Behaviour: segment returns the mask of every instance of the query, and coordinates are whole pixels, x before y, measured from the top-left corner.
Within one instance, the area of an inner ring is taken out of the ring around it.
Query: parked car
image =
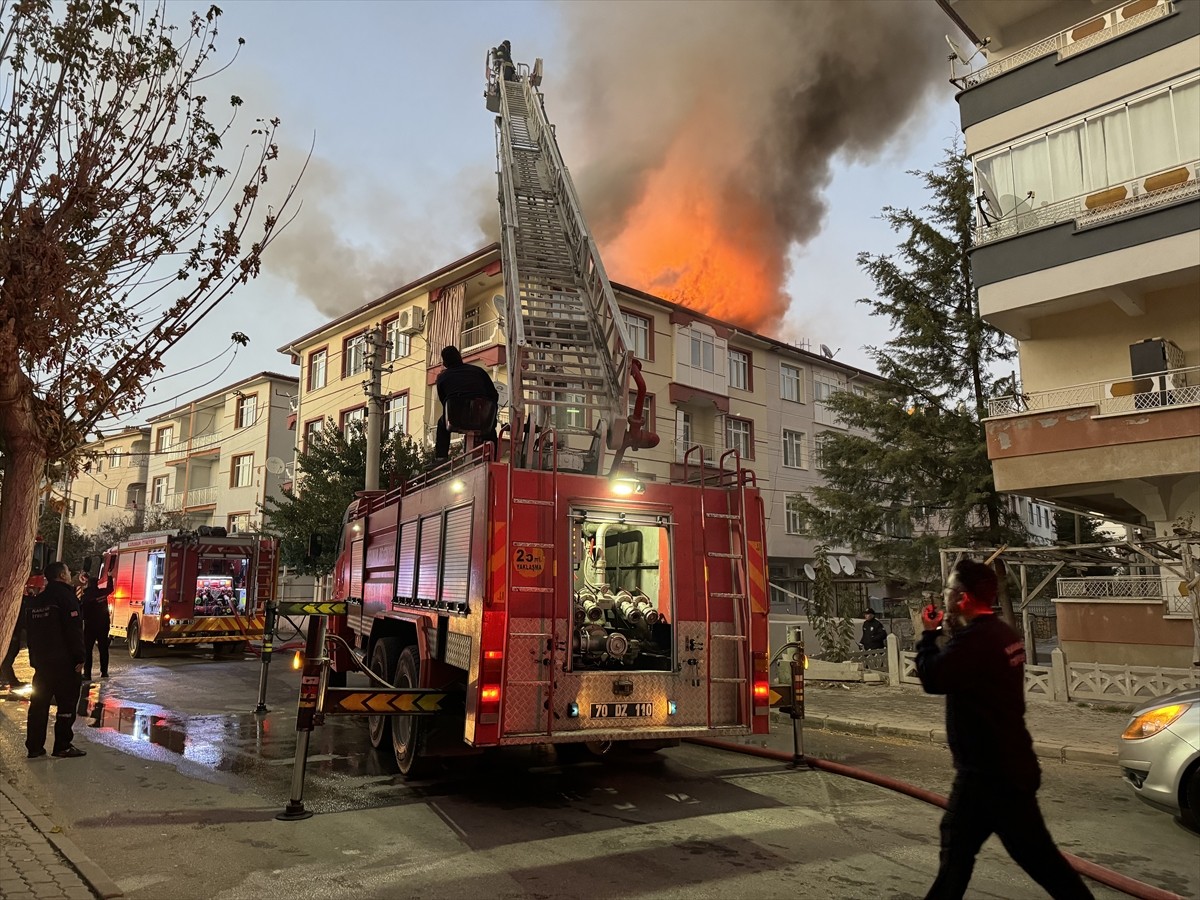
[[[1159,697],[1135,710],[1119,742],[1118,757],[1125,779],[1139,798],[1150,805],[1180,817],[1193,828],[1200,828],[1200,690],[1194,689]]]

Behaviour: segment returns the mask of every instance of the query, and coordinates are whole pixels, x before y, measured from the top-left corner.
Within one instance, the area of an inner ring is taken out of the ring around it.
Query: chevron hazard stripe
[[[419,689],[405,689],[368,691],[342,688],[331,688],[326,690],[325,715],[432,715],[461,709],[463,696],[459,693]]]
[[[346,602],[284,602],[278,604],[277,612],[282,615],[345,615],[347,607]]]

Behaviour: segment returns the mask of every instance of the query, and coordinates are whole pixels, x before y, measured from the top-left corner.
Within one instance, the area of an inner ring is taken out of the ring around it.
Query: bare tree
[[[276,120],[256,120],[233,165],[222,165],[241,99],[232,95],[224,122],[213,123],[203,82],[214,73],[219,8],[212,7],[177,27],[168,20],[166,5],[97,0],[0,0],[0,393],[0,440],[5,456],[0,523],[0,638],[7,638],[14,623],[35,534],[39,485],[51,463],[76,468],[79,448],[99,422],[136,411],[148,379],[162,368],[162,356],[236,288],[259,274],[262,252],[279,229],[279,215],[294,195],[295,184],[283,194],[279,208],[256,215],[270,162],[277,158]]]

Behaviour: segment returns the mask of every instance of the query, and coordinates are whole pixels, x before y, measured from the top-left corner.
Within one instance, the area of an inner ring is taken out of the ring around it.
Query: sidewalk
[[[925,694],[919,687],[809,681],[806,685],[805,727],[945,744],[946,740],[944,717],[944,698]],[[1041,759],[1117,766],[1117,741],[1129,718],[1129,713],[1071,703],[1028,700],[1026,721],[1033,738],[1035,751]],[[776,719],[786,721],[788,717],[776,712]]]

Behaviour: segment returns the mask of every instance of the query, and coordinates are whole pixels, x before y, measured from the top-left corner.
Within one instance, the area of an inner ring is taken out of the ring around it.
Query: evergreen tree
[[[328,419],[323,429],[315,434],[297,458],[297,487],[283,491],[281,501],[268,497],[263,511],[268,529],[280,536],[281,562],[301,574],[323,576],[332,571],[345,512],[357,493],[364,489],[366,477],[366,431],[356,424],[349,439]],[[397,432],[381,446],[381,486],[397,486],[428,466],[429,452],[411,437]],[[309,556],[310,541],[316,538],[316,556]]]
[[[832,542],[847,542],[871,561],[876,572],[915,596],[922,590],[940,586],[939,548],[948,547],[984,547],[1024,543],[1024,530],[995,489],[982,423],[989,399],[1011,383],[996,371],[1016,354],[1010,338],[981,320],[968,260],[973,224],[971,175],[967,156],[954,144],[934,171],[913,172],[929,190],[930,202],[921,213],[885,206],[882,217],[902,239],[894,255],[859,254],[858,263],[876,284],[877,297],[860,300],[874,315],[888,318],[894,335],[884,346],[866,348],[885,381],[862,391],[841,391],[827,402],[851,430],[824,433],[820,467],[825,481],[803,503],[803,512],[818,535]]]
[[[829,561],[829,546],[821,545],[814,550],[814,566],[816,575],[807,608],[809,620],[822,647],[822,658],[831,662],[841,662],[847,659],[850,651],[853,631],[853,624],[851,618],[839,615],[835,584]]]

